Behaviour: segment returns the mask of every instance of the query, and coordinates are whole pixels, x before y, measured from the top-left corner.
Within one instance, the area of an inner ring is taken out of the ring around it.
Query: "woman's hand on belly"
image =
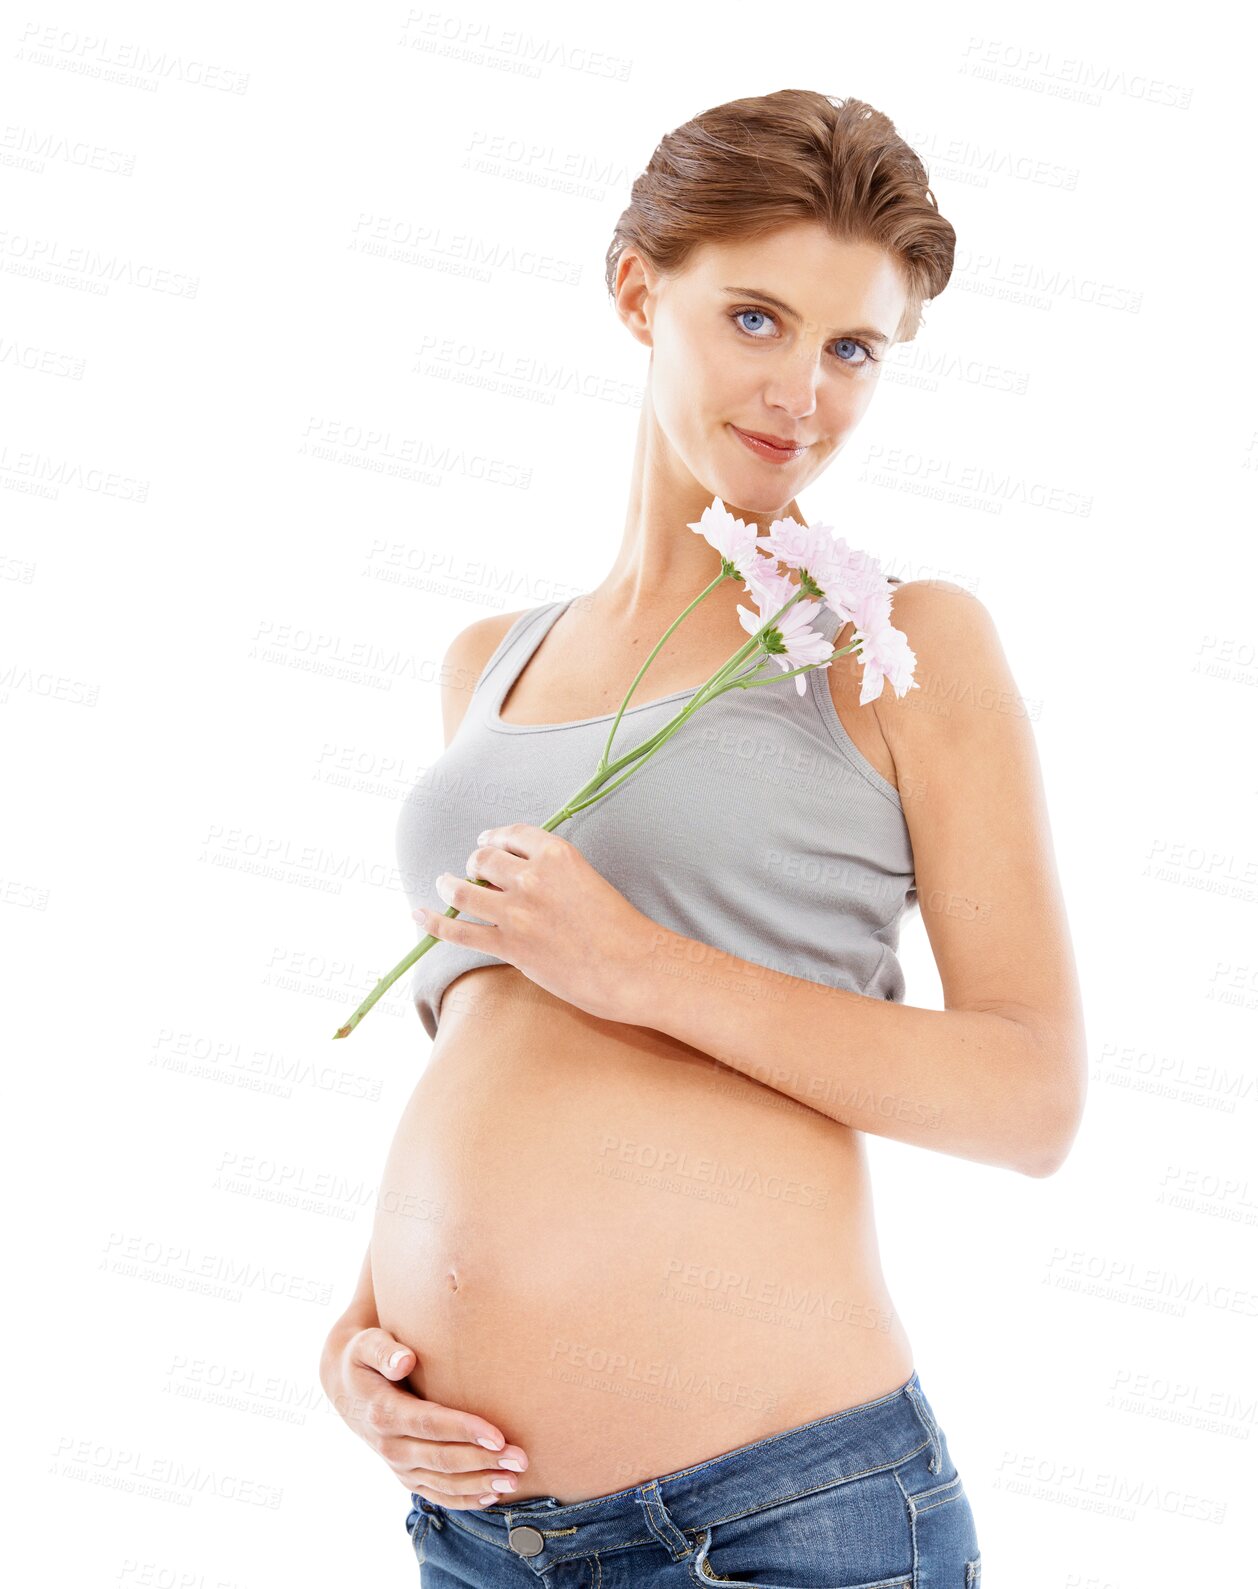
[[[435,885],[440,896],[461,913],[458,919],[421,907],[412,913],[428,935],[493,956],[513,966],[549,993],[596,1017],[621,1023],[630,1019],[632,990],[663,930],[640,911],[587,861],[575,845],[543,828],[522,822],[486,829],[483,843],[468,856],[465,879],[441,873]],[[463,912],[482,920],[462,920]]]
[[[496,1426],[481,1417],[422,1398],[407,1386],[393,1383],[415,1370],[414,1354],[385,1329],[370,1327],[347,1330],[342,1337],[329,1340],[320,1374],[326,1394],[346,1423],[385,1461],[406,1489],[449,1509],[479,1508],[497,1502],[519,1487],[512,1473],[526,1470],[528,1459],[520,1446],[504,1442]],[[481,1440],[502,1445],[500,1450],[489,1451]]]

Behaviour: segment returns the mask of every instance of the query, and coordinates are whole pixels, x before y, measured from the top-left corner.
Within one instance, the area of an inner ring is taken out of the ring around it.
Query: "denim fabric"
[[[421,1589],[686,1589],[966,1589],[981,1589],[981,1561],[974,1516],[944,1435],[915,1371],[901,1388],[884,1396],[734,1449],[707,1461],[600,1497],[564,1504],[553,1496],[503,1501],[482,1509],[447,1509],[414,1494],[406,1524],[420,1569]]]

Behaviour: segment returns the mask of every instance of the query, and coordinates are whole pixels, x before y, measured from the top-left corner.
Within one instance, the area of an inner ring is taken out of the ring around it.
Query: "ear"
[[[651,324],[654,306],[654,291],[657,275],[641,254],[631,245],[627,245],[618,258],[615,285],[615,304],[618,315],[634,337],[645,346],[653,347]]]

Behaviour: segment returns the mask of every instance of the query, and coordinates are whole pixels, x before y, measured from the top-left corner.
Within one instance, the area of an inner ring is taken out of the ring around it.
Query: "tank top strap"
[[[819,602],[817,611],[813,613],[810,623],[810,627],[819,633],[828,641],[833,644],[841,626],[838,615],[828,606],[823,602]]]
[[[569,601],[555,601],[527,610],[511,624],[483,669],[473,690],[471,699],[481,711],[496,711],[546,632]]]

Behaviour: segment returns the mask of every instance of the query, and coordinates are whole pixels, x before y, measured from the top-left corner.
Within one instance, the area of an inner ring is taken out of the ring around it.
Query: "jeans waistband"
[[[906,1383],[882,1397],[768,1436],[697,1464],[599,1497],[563,1504],[554,1495],[498,1503],[483,1509],[440,1510],[422,1497],[413,1497],[420,1509],[514,1554],[540,1573],[568,1559],[657,1540],[678,1561],[693,1547],[683,1534],[901,1464],[929,1445],[931,1471],[938,1472],[942,1462],[939,1427],[915,1370]]]

